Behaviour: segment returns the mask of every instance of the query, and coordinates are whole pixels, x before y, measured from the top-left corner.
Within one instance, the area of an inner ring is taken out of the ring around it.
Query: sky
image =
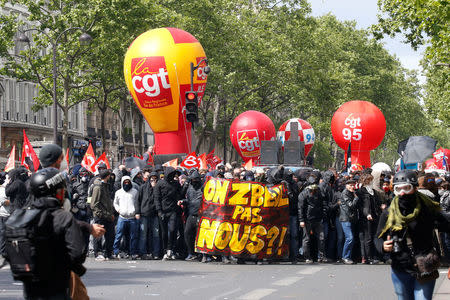
[[[331,13],[336,16],[339,20],[346,21],[356,21],[358,29],[365,29],[372,25],[377,23],[377,17],[378,11],[377,0],[308,0],[312,8],[312,16],[320,16],[329,13]],[[419,64],[423,54],[424,48],[422,47],[415,51],[407,44],[401,43],[403,36],[399,35],[393,39],[388,37],[383,39],[382,41],[389,52],[397,57],[405,68],[419,70],[419,76],[422,69]]]

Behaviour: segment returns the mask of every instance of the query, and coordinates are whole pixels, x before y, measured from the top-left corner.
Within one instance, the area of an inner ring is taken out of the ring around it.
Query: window
[[[16,82],[12,80],[9,80],[8,89],[7,89],[9,101],[9,114],[8,119],[10,120],[14,120],[16,116],[16,110],[17,112],[16,105]]]

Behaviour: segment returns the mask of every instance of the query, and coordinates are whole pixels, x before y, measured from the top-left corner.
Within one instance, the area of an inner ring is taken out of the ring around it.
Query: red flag
[[[27,136],[26,135],[25,130],[23,130],[23,136],[24,140],[23,144],[22,151],[21,165],[25,166],[26,168],[32,172],[34,172],[38,170],[40,165],[40,162]]]
[[[91,168],[95,171],[93,172],[97,171],[97,166],[101,163],[105,163],[107,167],[107,169],[110,169],[110,165],[105,152],[103,152],[101,156],[97,159]]]
[[[217,156],[214,156],[212,162],[211,166],[212,168],[216,168],[217,165],[223,161]]]
[[[191,152],[179,165],[188,169],[195,168],[199,168],[200,164],[199,163],[198,157],[197,157],[195,152]]]
[[[168,166],[176,168],[178,165],[178,160],[176,157],[175,159],[168,161],[161,166],[165,166],[168,167]]]
[[[9,172],[11,170],[15,168],[15,152],[16,148],[15,144],[14,144],[9,156],[7,163],[4,170],[5,172]]]
[[[208,167],[206,156],[206,153],[203,154],[198,157],[199,167],[199,169],[207,169]]]
[[[65,157],[67,164],[67,171],[69,171],[69,148],[67,148]]]
[[[92,147],[91,143],[90,143],[86,152],[81,163],[81,165],[89,171],[93,173],[95,172],[95,168],[92,167],[94,166],[96,161],[95,154]]]

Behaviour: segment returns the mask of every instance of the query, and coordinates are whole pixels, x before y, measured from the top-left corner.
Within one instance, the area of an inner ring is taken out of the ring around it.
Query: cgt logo
[[[204,70],[206,66],[206,62],[204,60],[199,66],[196,71],[197,76],[197,80],[203,81],[207,79],[207,75]],[[202,60],[206,57],[198,57],[196,58],[197,64]]]
[[[171,87],[165,62],[164,57],[160,56],[161,57],[153,57],[133,58],[131,64],[131,69],[132,85],[140,105],[144,108],[156,108],[166,106],[173,103],[171,92]]]
[[[258,134],[257,130],[244,130],[246,131],[241,131],[237,132],[238,144],[239,148],[244,156],[251,157],[255,156],[260,150],[260,143]]]
[[[345,119],[344,123],[345,125],[351,127],[349,128],[353,128],[360,127],[361,125],[361,121],[360,117],[356,118],[353,117],[353,114],[351,114]]]

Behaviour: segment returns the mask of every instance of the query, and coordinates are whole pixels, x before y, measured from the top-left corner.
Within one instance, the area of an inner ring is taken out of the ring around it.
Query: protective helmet
[[[66,186],[66,181],[64,175],[60,173],[58,169],[54,168],[46,168],[41,170],[40,170],[32,175],[30,179],[30,187],[32,194],[36,197],[55,196],[57,190]]]
[[[405,169],[400,171],[395,174],[393,182],[394,185],[401,184],[406,184],[408,183],[413,185],[416,186],[418,185],[418,178],[416,172],[412,170]]]

